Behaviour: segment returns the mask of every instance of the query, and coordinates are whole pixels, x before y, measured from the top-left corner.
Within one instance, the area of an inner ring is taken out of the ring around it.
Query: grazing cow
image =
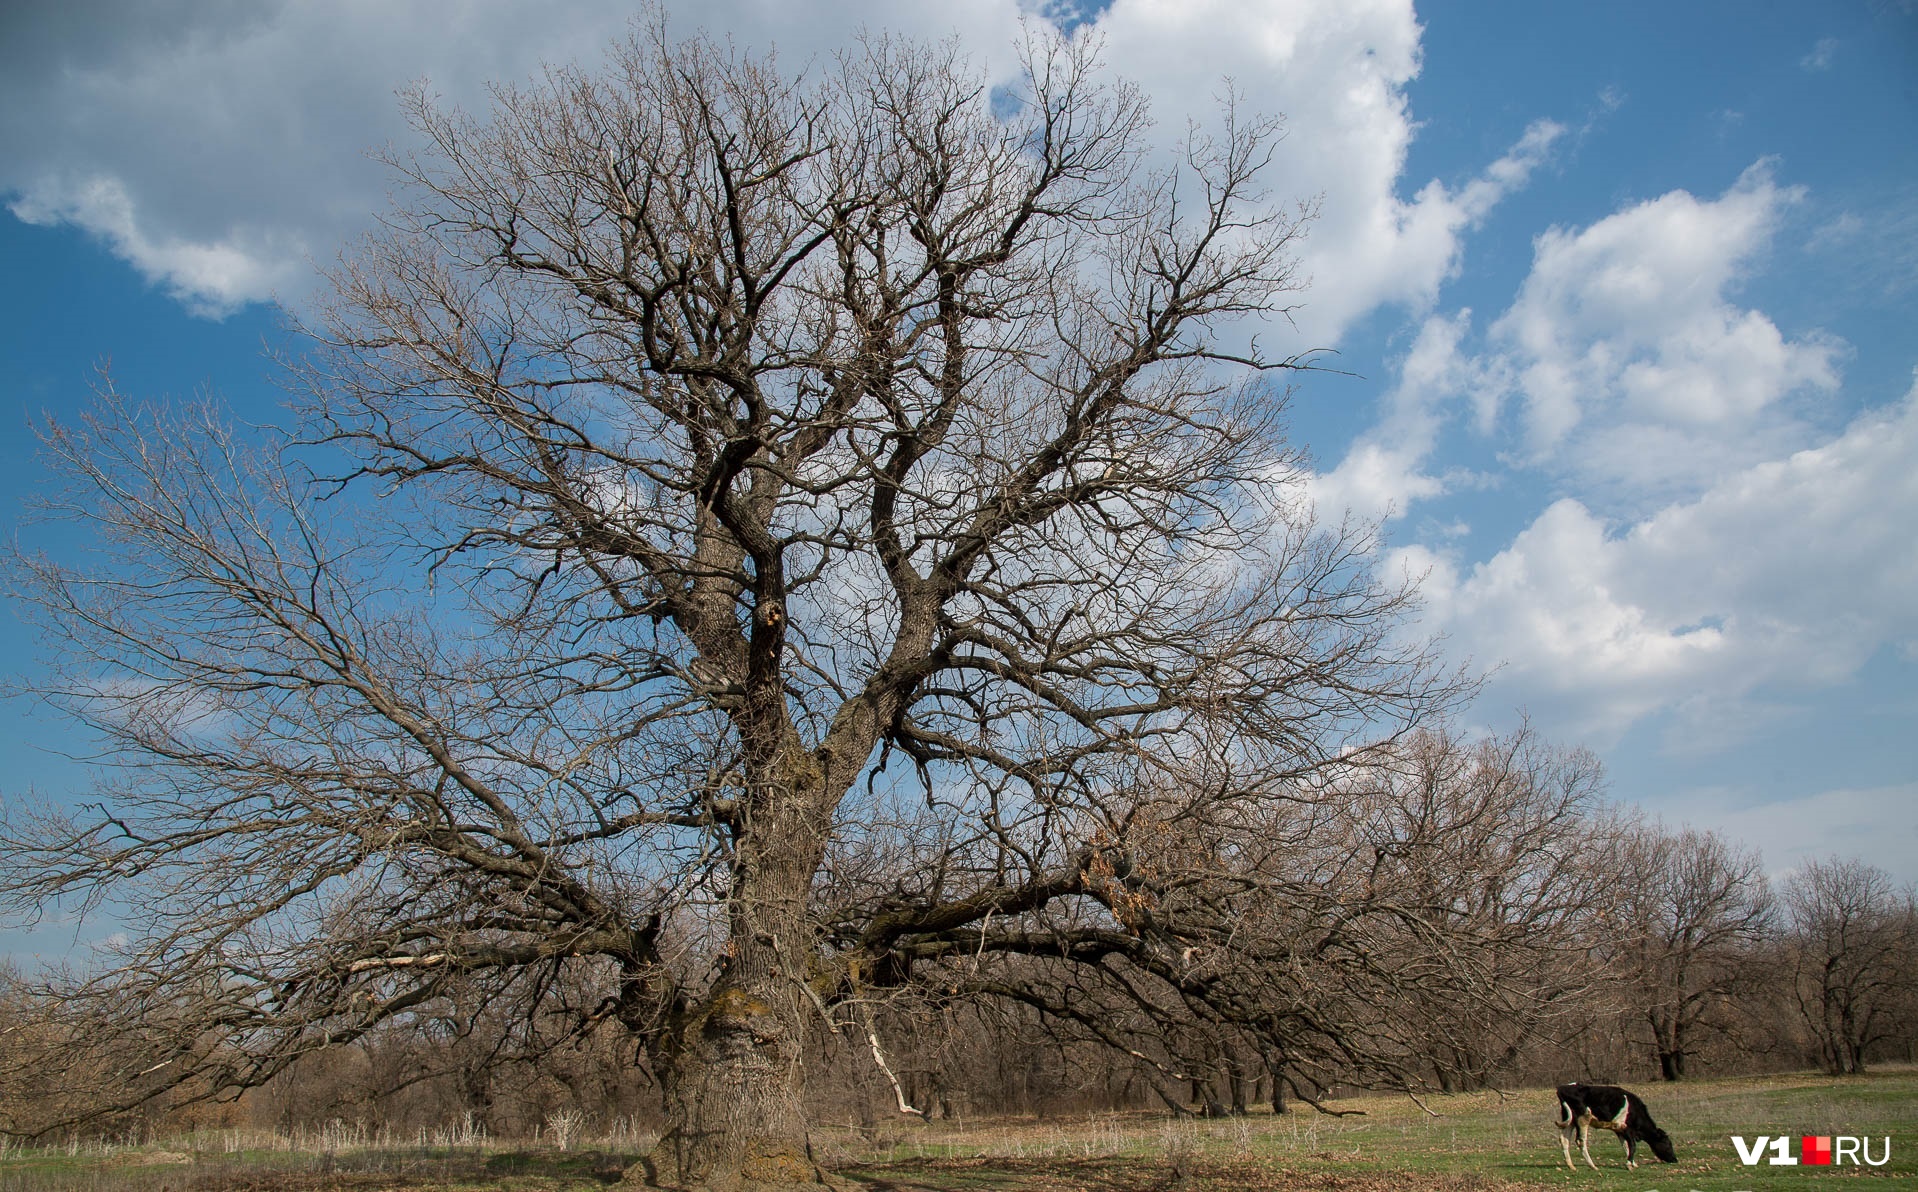
[[[1589,1131],[1592,1126],[1613,1131],[1622,1139],[1627,1148],[1627,1169],[1635,1168],[1636,1143],[1643,1140],[1660,1161],[1674,1164],[1676,1157],[1669,1135],[1657,1126],[1644,1103],[1636,1094],[1614,1086],[1573,1084],[1557,1087],[1558,1119],[1562,1147],[1568,1167],[1577,1170],[1571,1156],[1571,1143],[1574,1135],[1589,1166],[1597,1168],[1588,1150]]]

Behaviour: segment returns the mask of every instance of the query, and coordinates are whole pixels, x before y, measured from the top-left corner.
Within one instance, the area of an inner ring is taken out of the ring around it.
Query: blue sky
[[[1304,377],[1292,423],[1316,459],[1319,510],[1385,520],[1381,567],[1424,574],[1424,623],[1455,657],[1494,673],[1471,718],[1500,729],[1527,713],[1548,737],[1598,750],[1618,799],[1761,846],[1774,873],[1834,851],[1918,880],[1918,32],[1912,2],[1407,5],[1399,0],[1119,0],[1086,18],[1112,69],[1143,84],[1168,135],[1209,110],[1224,78],[1288,123],[1274,193],[1323,202],[1302,262],[1313,283],[1296,328],[1267,328],[1269,342],[1337,349],[1343,374]],[[214,391],[246,421],[273,422],[279,397],[264,349],[284,338],[275,299],[297,310],[314,287],[312,261],[332,261],[384,203],[388,182],[364,151],[408,138],[392,92],[422,76],[451,102],[482,104],[487,80],[526,78],[544,61],[590,60],[632,9],[596,4],[241,3],[236,0],[48,3],[0,16],[0,508],[15,522],[41,484],[29,423],[83,408],[97,364],[110,360],[122,391],[154,398]],[[915,3],[718,0],[674,15],[802,63],[869,27],[960,38],[988,74],[1005,69],[1022,10],[1016,0]],[[1,797],[80,790],[85,771],[59,753],[83,745],[29,702],[0,706]],[[31,673],[36,647],[17,619],[0,622],[0,670]]]

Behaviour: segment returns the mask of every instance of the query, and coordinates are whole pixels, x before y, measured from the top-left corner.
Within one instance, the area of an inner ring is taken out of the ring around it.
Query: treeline
[[[925,1118],[1145,1108],[1210,1115],[1295,1109],[1359,1087],[1437,1093],[1568,1079],[1642,1081],[1817,1066],[1838,1075],[1911,1059],[1918,1034],[1918,903],[1885,872],[1854,860],[1813,860],[1774,884],[1754,851],[1714,833],[1672,828],[1605,801],[1598,763],[1584,751],[1549,748],[1526,732],[1479,742],[1430,731],[1286,796],[1226,809],[1142,793],[1125,839],[1095,853],[1085,881],[1110,885],[1101,922],[1031,918],[1026,944],[1009,949],[1000,923],[992,947],[901,957],[847,998],[819,1007],[820,1055],[805,1083],[816,1116],[868,1126]],[[208,1125],[301,1129],[332,1121],[378,1123],[398,1137],[456,1120],[499,1137],[575,1128],[648,1130],[662,1121],[661,1082],[614,1014],[622,993],[614,967],[569,964],[463,990],[339,1044],[309,1049],[256,1088],[223,1090],[217,1039],[195,1057],[201,1074],[182,1085],[163,1070],[196,1048],[173,1031],[203,1029],[206,1007],[119,1007],[143,1022],[144,1038],[96,1046],[78,1006],[99,1006],[125,974],[103,968],[85,1000],[55,996],[74,983],[0,969],[0,1128],[11,1134],[159,1132]],[[1067,952],[1101,936],[1143,938],[1176,921],[1189,942],[1165,963],[1115,947],[1094,964]],[[822,883],[902,881],[852,845]],[[821,892],[822,908],[846,901],[844,889]]]

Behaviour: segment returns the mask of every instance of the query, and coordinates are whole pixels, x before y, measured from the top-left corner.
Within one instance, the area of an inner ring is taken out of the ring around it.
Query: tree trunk
[[[788,764],[745,817],[735,838],[737,863],[729,908],[729,939],[723,973],[706,999],[676,1025],[667,1080],[668,1129],[650,1155],[628,1177],[657,1187],[739,1192],[836,1185],[814,1159],[800,1096],[811,1035],[821,1028],[804,984],[815,945],[805,911],[811,884],[824,855],[825,837],[816,808],[820,774]]]
[[[689,1025],[668,1085],[669,1128],[640,1169],[647,1183],[662,1187],[708,1188],[716,1192],[826,1183],[812,1155],[805,1118],[798,1099],[804,1059],[802,1031],[780,1002],[782,993],[756,981],[751,986],[730,983],[714,994]]]

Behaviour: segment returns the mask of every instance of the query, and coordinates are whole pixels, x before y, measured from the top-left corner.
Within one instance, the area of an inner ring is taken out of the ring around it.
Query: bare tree
[[[1598,759],[1584,748],[1550,746],[1525,724],[1507,734],[1470,741],[1441,731],[1416,734],[1363,808],[1359,840],[1369,851],[1363,904],[1397,907],[1418,929],[1401,932],[1405,957],[1418,963],[1395,964],[1397,1030],[1408,1062],[1424,1061],[1440,1089],[1481,1088],[1510,1066],[1524,1049],[1561,1028],[1596,986],[1599,974],[1590,962],[1588,927],[1595,894],[1581,878],[1592,840],[1605,832],[1604,775]],[[1439,969],[1445,979],[1420,979],[1419,969]]]
[[[1758,852],[1732,844],[1717,834],[1686,829],[1675,833],[1653,826],[1628,829],[1618,842],[1613,880],[1605,885],[1602,914],[1610,939],[1606,944],[1619,953],[1623,995],[1649,1027],[1663,1079],[1678,1081],[1708,1035],[1737,1029],[1736,1016],[1730,1012],[1732,999],[1763,978],[1762,947],[1773,931],[1773,895]]]
[[[1025,915],[1023,939],[966,932],[980,947],[942,953],[939,983],[952,991],[1023,1000],[1074,1039],[1094,1041],[1136,1061],[1138,1074],[1175,1110],[1242,1104],[1247,1055],[1273,1080],[1273,1090],[1318,1105],[1327,1086],[1352,1081],[1416,1090],[1479,1086],[1589,987],[1580,922],[1589,887],[1574,880],[1586,818],[1596,809],[1600,771],[1588,753],[1548,748],[1523,729],[1507,737],[1468,742],[1446,733],[1421,733],[1359,765],[1323,768],[1314,783],[1278,789],[1280,797],[1254,802],[1223,799],[1205,786],[1175,786],[1139,801],[1092,872],[1113,891],[1095,907],[1063,902]]]
[[[1828,1071],[1834,1074],[1863,1073],[1871,1047],[1914,1030],[1913,998],[1918,992],[1918,905],[1910,888],[1897,888],[1887,872],[1856,860],[1810,861],[1784,882],[1783,899],[1792,927],[1791,946],[1795,961],[1794,988],[1800,1011]]]
[[[1297,288],[1291,253],[1306,214],[1273,208],[1260,186],[1279,127],[1226,109],[1218,133],[1191,132],[1174,168],[1148,169],[1141,96],[1100,78],[1086,45],[1033,34],[1021,87],[994,96],[950,50],[872,41],[809,83],[703,39],[672,43],[656,23],[617,49],[604,76],[557,69],[478,119],[412,100],[431,153],[398,162],[411,197],[342,272],[306,376],[303,434],[278,450],[250,447],[205,413],[160,417],[109,398],[101,416],[45,435],[73,491],[54,508],[96,529],[106,556],[81,569],[25,560],[65,677],[54,693],[108,742],[99,801],[77,813],[10,813],[3,883],[13,902],[108,898],[139,926],[115,963],[66,996],[93,1040],[144,1031],[152,1084],[256,1085],[304,1055],[398,1020],[538,997],[572,966],[596,966],[615,993],[577,1011],[582,1029],[617,1019],[665,1087],[670,1126],[645,1169],[658,1184],[775,1185],[817,1181],[798,1090],[821,1031],[864,1031],[862,1006],[964,956],[1106,950],[1170,972],[1184,949],[1183,905],[1136,855],[1152,814],[1248,823],[1337,790],[1324,780],[1457,697],[1460,685],[1394,636],[1410,592],[1373,579],[1364,532],[1311,524],[1268,374],[1301,364],[1230,338],[1244,318],[1280,313]],[[1220,905],[1198,902],[1205,943],[1223,956],[1259,937],[1218,931]]]

